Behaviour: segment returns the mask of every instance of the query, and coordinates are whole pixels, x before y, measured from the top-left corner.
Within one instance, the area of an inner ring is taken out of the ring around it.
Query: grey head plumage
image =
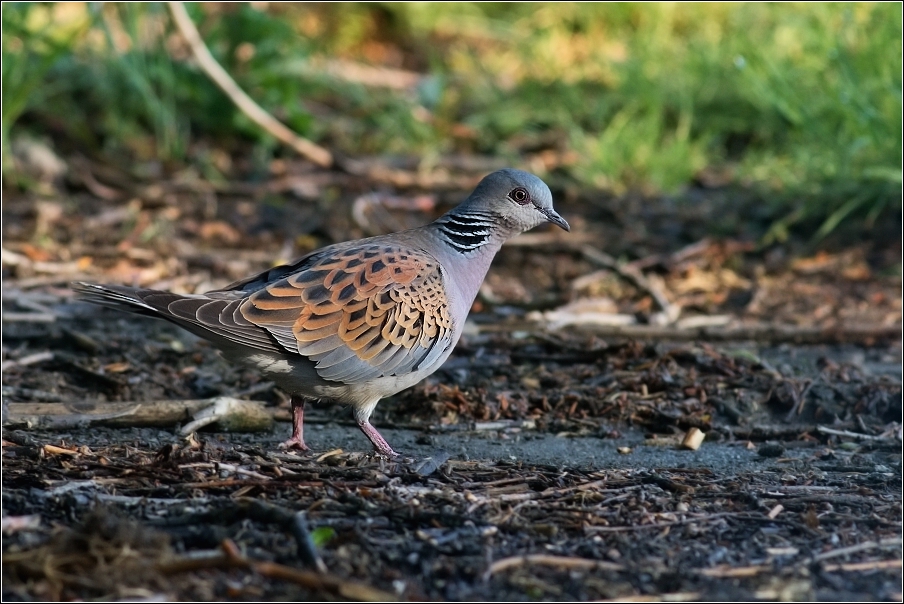
[[[553,208],[552,195],[547,185],[535,175],[517,169],[504,169],[492,173],[483,179],[468,198],[458,206],[436,221],[440,237],[458,252],[465,254],[484,247],[489,242],[500,244],[508,238],[547,222],[554,224],[567,231],[571,227]]]

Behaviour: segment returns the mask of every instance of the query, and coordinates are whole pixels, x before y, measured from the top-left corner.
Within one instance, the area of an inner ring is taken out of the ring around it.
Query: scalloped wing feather
[[[344,248],[309,258],[297,271],[265,285],[241,303],[239,310],[243,320],[265,329],[284,347],[314,360],[318,374],[325,379],[346,383],[359,383],[379,377],[403,374],[430,366],[452,345],[454,329],[443,271],[438,261],[422,250],[378,242]]]

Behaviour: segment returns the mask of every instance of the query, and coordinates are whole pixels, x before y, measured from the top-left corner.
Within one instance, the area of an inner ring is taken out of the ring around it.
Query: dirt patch
[[[660,454],[658,460],[630,453],[619,469],[536,464],[522,461],[447,461],[426,476],[423,462],[389,463],[357,454],[334,454],[321,459],[274,453],[271,446],[208,434],[195,444],[180,444],[168,433],[143,432],[66,436],[93,443],[23,464],[28,453],[39,454],[46,437],[6,452],[3,503],[8,515],[41,514],[41,525],[6,536],[4,585],[6,597],[136,596],[139,591],[183,599],[321,598],[338,595],[327,587],[314,589],[287,575],[276,575],[271,567],[305,568],[303,541],[280,520],[302,511],[309,524],[328,537],[318,551],[331,574],[355,579],[401,598],[590,599],[672,593],[687,598],[841,599],[854,594],[871,599],[894,599],[900,581],[900,447],[792,447],[776,459],[746,449],[716,445],[693,457],[673,451]],[[225,561],[221,553],[233,541],[253,564],[272,563],[267,572]],[[123,557],[144,569],[132,574]],[[737,457],[746,458],[732,470],[724,469]],[[105,446],[112,438],[129,444]]]

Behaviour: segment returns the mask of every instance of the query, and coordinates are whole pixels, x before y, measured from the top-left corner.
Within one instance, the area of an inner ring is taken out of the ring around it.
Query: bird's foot
[[[299,438],[293,436],[293,437],[281,443],[279,446],[280,449],[289,450],[309,451],[310,449],[304,442],[303,438]]]
[[[304,443],[303,430],[303,423],[305,403],[305,398],[299,395],[291,395],[291,402],[293,417],[293,430],[291,438],[281,443],[279,447],[286,450],[293,450],[308,451],[311,449]]]
[[[397,458],[401,455],[396,452],[390,447],[385,448],[387,449],[377,449],[375,446],[375,453],[389,459],[393,459]]]

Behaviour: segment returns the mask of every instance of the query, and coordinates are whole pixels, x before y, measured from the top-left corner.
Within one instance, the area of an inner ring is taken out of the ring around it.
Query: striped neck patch
[[[488,242],[494,229],[498,228],[497,220],[492,215],[484,213],[471,211],[464,211],[459,213],[453,212],[442,217],[436,222],[441,238],[454,249],[461,253],[467,253],[476,250]]]

